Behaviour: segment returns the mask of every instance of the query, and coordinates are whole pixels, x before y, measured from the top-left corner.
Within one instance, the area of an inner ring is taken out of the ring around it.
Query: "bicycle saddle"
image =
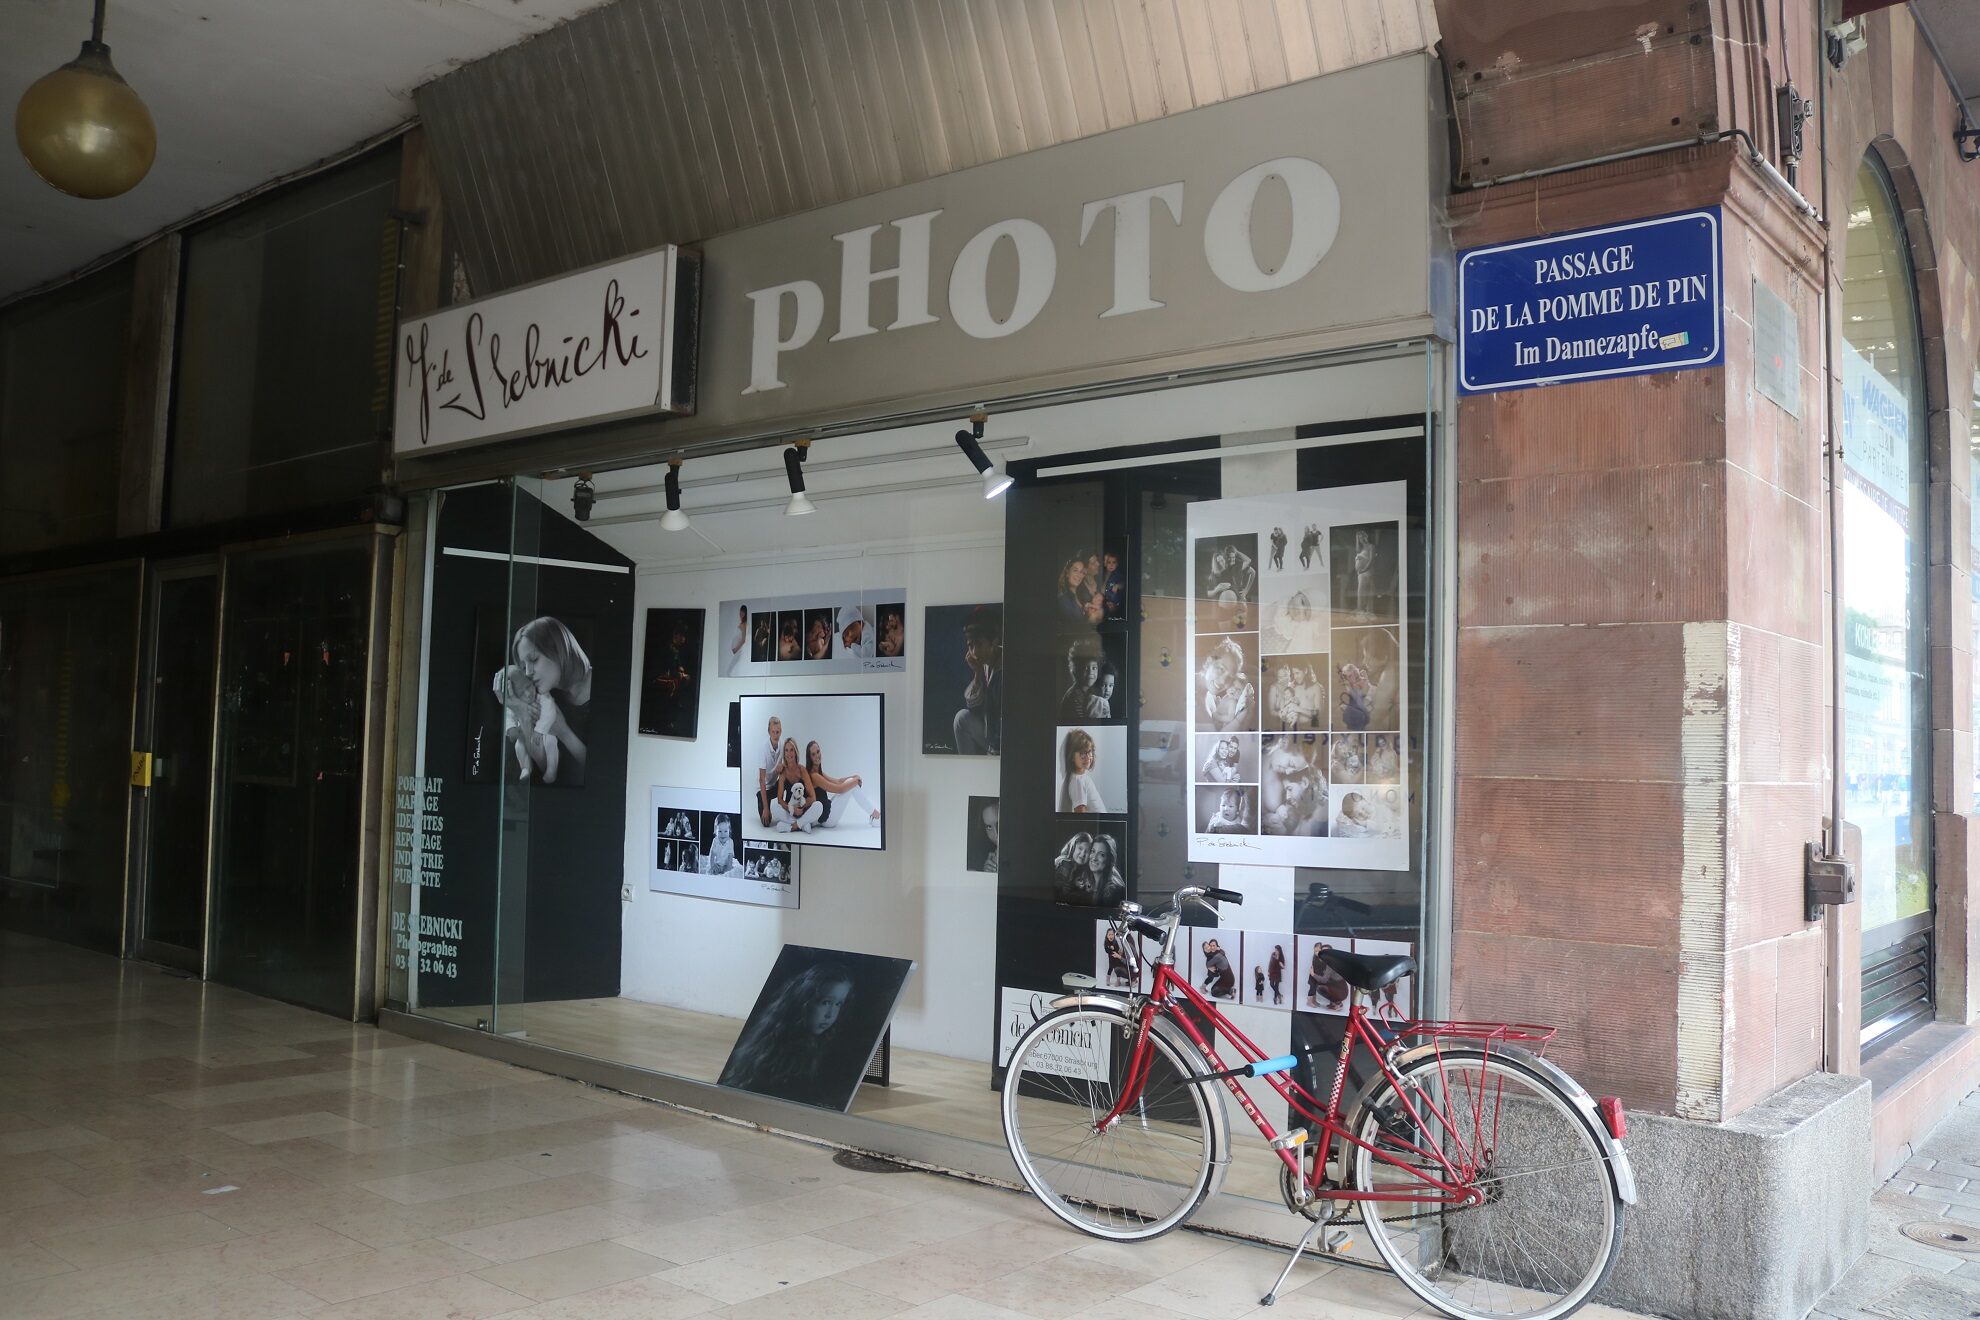
[[[1321,953],[1322,960],[1336,971],[1353,987],[1373,993],[1398,980],[1416,973],[1414,958],[1404,955],[1360,955],[1328,948]]]

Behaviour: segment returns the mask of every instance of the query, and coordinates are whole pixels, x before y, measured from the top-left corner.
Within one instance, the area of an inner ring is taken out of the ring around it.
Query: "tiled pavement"
[[[1858,1320],[1911,1320],[1915,1317],[1980,1316],[1980,1091],[1968,1096],[1917,1148],[1914,1157],[1872,1198],[1869,1251],[1813,1311],[1814,1316]],[[1930,1225],[1939,1245],[1924,1244],[1901,1232],[1908,1225]]]
[[[446,1050],[102,956],[0,933],[0,1316],[210,1320],[428,1320],[502,1315],[540,1320],[891,1316],[964,1320],[1219,1320],[1257,1313],[1279,1320],[1367,1320],[1416,1314],[1414,1299],[1383,1275],[1307,1264],[1271,1313],[1255,1307],[1282,1254],[1189,1231],[1131,1247],[1102,1243],[1063,1228],[1026,1196],[932,1174],[851,1172],[816,1147]]]

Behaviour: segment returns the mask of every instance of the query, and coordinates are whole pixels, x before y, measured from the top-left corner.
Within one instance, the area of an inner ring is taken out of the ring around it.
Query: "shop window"
[[[397,223],[389,216],[396,196],[398,152],[391,149],[230,212],[187,238],[166,520],[181,527],[354,499],[378,483],[392,376],[390,345],[397,256]]]
[[[1873,155],[1857,171],[1848,217],[1842,343],[1838,346],[1845,462],[1842,515],[1845,676],[1845,814],[1862,831],[1863,1021],[1866,1041],[1931,1011],[1932,969],[1931,739],[1929,726],[1927,468],[1920,334],[1907,240],[1884,167]]]
[[[139,580],[137,570],[128,567],[98,572],[0,583],[0,924],[111,953],[121,952],[126,824]]]
[[[116,534],[124,395],[132,290],[130,261],[61,289],[0,311],[0,555],[113,538]]]
[[[601,475],[591,522],[571,519],[568,487],[524,478],[445,491],[418,510],[433,523],[430,593],[414,626],[424,641],[419,759],[397,786],[390,995],[412,1011],[466,1027],[724,1090],[694,1092],[693,1103],[748,1113],[753,1091],[945,1138],[1001,1144],[995,1084],[1001,1048],[1070,974],[1109,976],[1103,916],[1124,897],[1157,907],[1181,884],[1234,884],[1251,896],[1244,908],[1190,917],[1191,979],[1218,981],[1206,944],[1230,970],[1233,1013],[1260,1039],[1323,1045],[1346,1009],[1307,969],[1319,943],[1422,952],[1423,887],[1431,870],[1426,807],[1431,595],[1426,357],[1403,355],[1371,363],[1015,413],[991,428],[1018,486],[989,503],[940,430],[913,428],[817,441],[806,464],[815,514],[786,520],[787,474],[775,449],[691,460],[684,474],[693,531],[669,532],[636,511],[658,472]],[[1205,638],[1234,637],[1249,663],[1241,731],[1199,722]],[[1203,827],[1227,787],[1269,865],[1220,860]],[[1233,1174],[1234,1191],[1276,1201],[1270,1157]],[[1217,542],[1250,540],[1218,563],[1233,591],[1205,580]]]

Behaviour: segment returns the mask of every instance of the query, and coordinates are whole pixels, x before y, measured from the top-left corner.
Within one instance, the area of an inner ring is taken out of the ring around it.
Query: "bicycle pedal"
[[[1323,1246],[1324,1251],[1330,1254],[1340,1254],[1350,1249],[1353,1243],[1353,1236],[1351,1231],[1345,1228],[1331,1230],[1324,1235]]]
[[[1305,1144],[1309,1138],[1309,1134],[1305,1128],[1295,1128],[1271,1140],[1269,1144],[1272,1149],[1279,1150],[1293,1149]]]

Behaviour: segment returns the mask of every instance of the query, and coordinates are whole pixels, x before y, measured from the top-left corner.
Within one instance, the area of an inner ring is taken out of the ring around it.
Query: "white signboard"
[[[394,454],[406,456],[649,413],[687,411],[674,368],[679,256],[672,245],[404,322],[397,339],[394,417]]]
[[[1385,483],[1194,503],[1188,507],[1191,696],[1187,748],[1191,860],[1251,865],[1403,870],[1408,868],[1407,560],[1403,524],[1405,483]]]
[[[1094,1040],[1090,1021],[1083,1026],[1071,1025],[1061,1028],[1029,1056],[1029,1070],[1090,1081],[1106,1081],[1111,1058],[1111,1039],[1104,1035]],[[998,1067],[1008,1067],[1017,1042],[1041,1018],[1055,1011],[1051,1003],[1059,994],[1006,987],[1000,987]]]

